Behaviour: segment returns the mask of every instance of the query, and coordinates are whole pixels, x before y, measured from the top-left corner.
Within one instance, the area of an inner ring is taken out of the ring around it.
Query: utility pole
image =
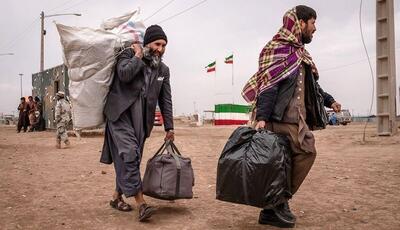
[[[23,74],[21,73],[19,74],[20,78],[20,94],[21,96],[20,97],[22,98],[22,78]]]
[[[46,32],[44,29],[44,12],[42,11],[40,15],[41,23],[41,38],[40,55],[40,71],[41,73],[44,69],[44,36]]]
[[[40,72],[44,71],[44,36],[46,35],[46,31],[44,28],[44,19],[50,17],[67,15],[80,16],[81,16],[81,14],[75,13],[57,14],[49,15],[45,15],[43,11],[42,10],[40,15],[41,23],[41,38],[40,55]]]
[[[378,135],[383,136],[395,135],[397,133],[396,112],[396,90],[395,45],[394,20],[394,0],[376,0],[376,44],[377,62],[376,69],[377,77],[376,81],[377,103]]]

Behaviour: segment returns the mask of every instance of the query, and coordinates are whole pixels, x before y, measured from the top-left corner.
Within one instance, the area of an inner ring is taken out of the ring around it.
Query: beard
[[[307,24],[305,28],[304,27],[304,32],[302,32],[302,43],[304,44],[308,44],[312,41],[312,37],[313,31],[309,31],[308,26]]]
[[[312,40],[312,35],[309,35],[305,33],[302,33],[302,43],[305,44],[309,44]]]
[[[149,47],[144,47],[143,50],[143,57],[147,62],[151,68],[157,68],[160,64],[161,63],[163,54],[161,54],[157,55],[154,50],[153,50]]]

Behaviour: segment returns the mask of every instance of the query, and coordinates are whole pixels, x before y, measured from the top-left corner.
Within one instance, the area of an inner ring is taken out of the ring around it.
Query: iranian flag
[[[226,57],[224,62],[227,64],[233,64],[233,54],[231,55],[227,57]]]
[[[215,106],[214,117],[214,124],[217,125],[243,125],[247,123],[249,121],[251,112],[251,107],[247,105],[229,104],[216,104]]]
[[[213,62],[209,64],[205,67],[207,71],[208,74],[208,72],[212,72],[216,71],[216,61]]]

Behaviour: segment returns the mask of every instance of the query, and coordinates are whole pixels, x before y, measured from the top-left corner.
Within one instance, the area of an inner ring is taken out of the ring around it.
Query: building
[[[69,89],[68,91],[69,80],[67,68],[65,65],[60,65],[55,67],[48,69],[38,73],[32,74],[32,93],[33,97],[38,96],[43,104],[43,117],[45,121],[45,127],[49,129],[55,129],[56,127],[54,123],[55,113],[55,109],[56,101],[54,100],[55,96],[58,91],[64,91],[66,96],[69,96]]]

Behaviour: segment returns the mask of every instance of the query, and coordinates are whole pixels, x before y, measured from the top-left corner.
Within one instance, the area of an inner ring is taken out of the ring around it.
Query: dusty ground
[[[148,198],[148,202],[157,207],[157,211],[149,223],[138,223],[137,218],[137,208],[131,213],[122,213],[110,208],[108,204],[114,188],[114,171],[112,166],[98,163],[103,140],[101,136],[85,138],[78,142],[76,138],[71,138],[72,146],[67,149],[55,150],[54,133],[50,132],[16,134],[14,127],[2,126],[0,133],[0,229],[192,229],[274,229],[267,226],[262,226],[257,223],[259,209],[252,207],[221,202],[215,199],[216,164],[220,153],[228,137],[235,127],[206,127],[198,128],[176,127],[176,143],[184,154],[192,158],[197,183],[194,188],[195,199],[172,202],[162,201]],[[292,209],[298,218],[296,227],[300,229],[400,229],[400,136],[388,137],[378,137],[374,135],[376,128],[370,126],[367,130],[367,144],[361,144],[362,132],[362,125],[351,124],[347,126],[330,127],[326,130],[315,132],[317,140],[318,157],[308,177],[291,202]],[[144,164],[160,145],[163,137],[163,132],[158,126],[146,144],[144,156]],[[134,203],[134,199],[129,199],[129,203]]]

